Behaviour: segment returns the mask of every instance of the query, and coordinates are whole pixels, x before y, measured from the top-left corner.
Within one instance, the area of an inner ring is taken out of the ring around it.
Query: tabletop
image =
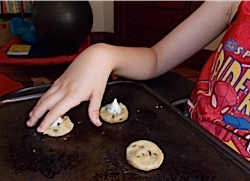
[[[53,138],[36,133],[34,128],[29,128],[25,126],[28,113],[34,105],[37,99],[24,100],[10,103],[2,104],[0,110],[0,175],[3,180],[37,180],[35,181],[65,180],[149,180],[249,180],[250,166],[239,155],[233,152],[225,145],[199,127],[193,122],[187,118],[179,111],[146,86],[138,82],[122,81],[109,83],[106,89],[102,105],[112,102],[114,98],[126,105],[129,111],[129,118],[125,122],[117,124],[112,124],[104,123],[103,126],[97,128],[90,123],[87,113],[88,102],[85,102],[67,112],[67,114],[71,119],[75,125],[74,129],[67,135],[57,138]],[[125,156],[125,149],[132,142],[141,139],[146,139],[154,142],[163,150],[164,156],[164,163],[157,169],[152,171],[146,172],[135,169],[127,163]],[[23,93],[15,95],[19,98]],[[15,96],[13,93],[11,97]]]

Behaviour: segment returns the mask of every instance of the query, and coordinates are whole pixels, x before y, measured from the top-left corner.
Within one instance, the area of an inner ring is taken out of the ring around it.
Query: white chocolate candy
[[[126,107],[126,106],[121,103],[118,104],[117,99],[113,99],[115,100],[110,104],[105,105],[105,106],[100,109],[100,116],[104,121],[112,124],[115,123],[119,123],[125,121],[128,117],[128,111]]]
[[[74,125],[71,121],[69,117],[67,116],[63,116],[63,118],[61,117],[57,118],[43,133],[44,134],[46,134],[52,137],[59,137],[64,135],[68,133],[73,129]]]
[[[107,110],[109,113],[114,114],[121,114],[122,109],[120,105],[118,103],[116,97],[112,103],[108,105]]]
[[[59,126],[64,120],[63,121],[62,117],[59,117],[49,126],[55,128]]]

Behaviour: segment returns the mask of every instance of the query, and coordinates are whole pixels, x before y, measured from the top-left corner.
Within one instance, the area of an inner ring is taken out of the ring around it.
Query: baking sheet
[[[166,102],[140,84],[132,82],[116,82],[108,84],[102,104],[103,106],[111,102],[115,97],[127,106],[130,114],[126,122],[111,125],[105,122],[102,127],[97,128],[90,123],[87,113],[87,109],[88,103],[86,102],[70,110],[67,114],[75,124],[74,129],[68,135],[58,138],[52,138],[36,133],[35,128],[28,128],[25,124],[29,112],[34,105],[37,99],[16,102],[2,105],[0,109],[0,180],[36,181],[89,180],[93,181],[98,180],[119,180],[123,181],[150,180],[150,181],[167,180],[249,180],[249,170],[248,163],[239,156],[231,152],[228,147],[228,152],[222,152],[226,147],[215,140],[200,129],[192,124]],[[164,151],[164,161],[159,169],[148,172],[141,171],[134,168],[126,162],[125,153],[126,147],[132,142],[139,139],[146,139],[155,142]]]

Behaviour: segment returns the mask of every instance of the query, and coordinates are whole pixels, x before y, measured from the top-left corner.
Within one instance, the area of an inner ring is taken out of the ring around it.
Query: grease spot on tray
[[[46,146],[38,148],[33,148],[30,146],[21,143],[15,142],[11,142],[6,148],[4,152],[6,163],[10,164],[9,166],[13,169],[16,174],[29,171],[30,172],[39,172],[43,175],[48,178],[52,178],[59,173],[81,164],[86,158],[86,155],[77,151],[71,151],[65,152],[61,150],[56,149],[52,149]]]

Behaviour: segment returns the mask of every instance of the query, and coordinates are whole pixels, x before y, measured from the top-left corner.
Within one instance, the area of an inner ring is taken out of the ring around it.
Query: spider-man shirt
[[[202,70],[197,83],[190,96],[187,106],[186,111],[192,119],[232,148],[247,159],[250,160],[250,2],[244,0],[239,6],[236,19],[232,22],[217,49],[209,59]]]

